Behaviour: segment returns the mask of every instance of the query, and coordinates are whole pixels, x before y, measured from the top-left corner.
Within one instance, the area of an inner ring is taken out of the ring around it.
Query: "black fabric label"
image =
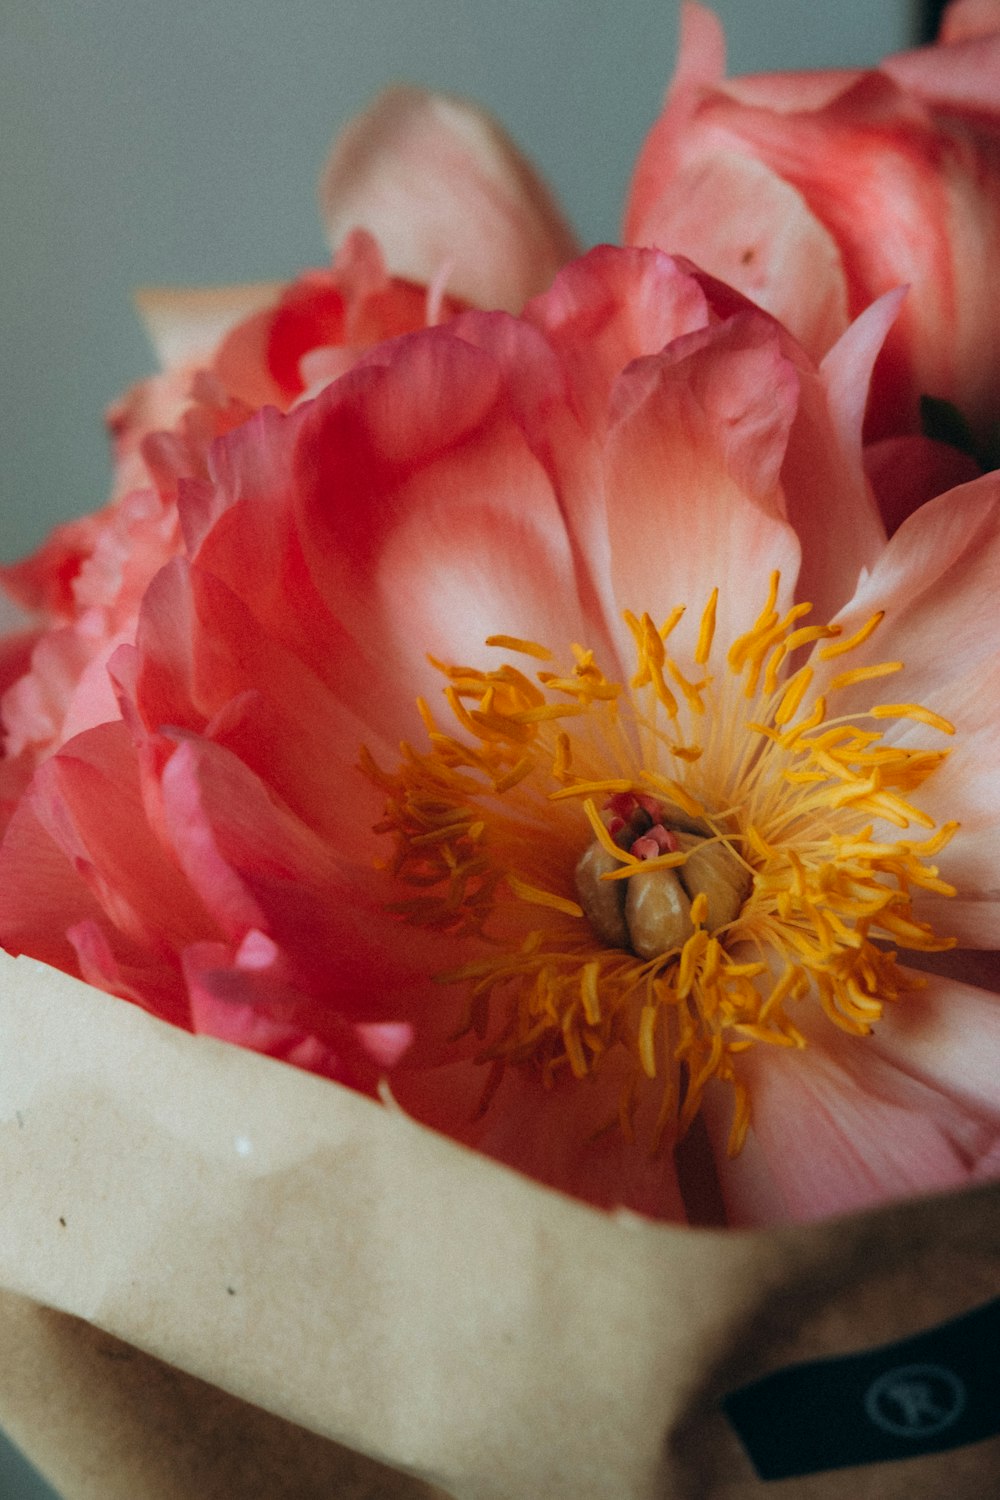
[[[865,1353],[799,1364],[773,1373],[725,1397],[722,1406],[762,1480],[772,1480],[935,1453],[980,1441],[1000,1432],[1000,1299],[919,1335]]]

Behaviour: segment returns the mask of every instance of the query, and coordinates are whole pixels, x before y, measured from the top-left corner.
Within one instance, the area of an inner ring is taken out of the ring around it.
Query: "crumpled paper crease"
[[[862,1495],[857,1476],[819,1475],[796,1488],[761,1486],[717,1408],[724,1390],[792,1360],[906,1336],[1000,1293],[1000,1200],[994,1188],[803,1230],[740,1234],[621,1221],[551,1192],[352,1092],[279,1063],[183,1033],[41,964],[0,955],[0,1177],[4,1191],[0,1286],[33,1304],[70,1315],[239,1401],[465,1500],[655,1500],[661,1498]],[[874,1496],[934,1494],[919,1485],[957,1471],[955,1454],[881,1468]],[[982,1462],[1000,1479],[1000,1445],[975,1448],[977,1490],[946,1489],[952,1498],[984,1494]]]

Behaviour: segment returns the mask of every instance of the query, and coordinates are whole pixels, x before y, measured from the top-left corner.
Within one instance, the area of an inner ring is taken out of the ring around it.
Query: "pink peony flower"
[[[110,661],[122,718],[83,730],[38,768],[0,847],[0,940],[189,1028],[238,1042],[373,1092],[385,1088],[416,1117],[560,1189],[668,1219],[724,1212],[735,1222],[807,1217],[997,1173],[996,975],[975,966],[996,944],[996,638],[985,609],[998,584],[1000,481],[984,478],[923,507],[888,542],[860,465],[860,424],[869,371],[894,309],[890,298],[849,328],[819,370],[778,324],[717,283],[657,252],[602,249],[569,266],[519,317],[474,312],[372,348],[349,372],[284,413],[266,408],[213,444],[205,474],[179,480],[178,507],[186,552],[160,571],[143,599],[137,637]],[[720,1203],[706,1207],[705,1130],[718,1151]]]
[[[956,405],[980,446],[991,452],[997,436],[1000,322],[990,269],[1000,263],[1000,9],[965,0],[948,11],[939,44],[885,59],[878,70],[776,74],[725,80],[722,30],[711,12],[692,2],[684,5],[680,59],[664,108],[639,157],[626,218],[625,240],[687,255],[782,319],[817,360],[832,346],[852,319],[886,290],[905,285],[909,293],[876,365],[866,431],[870,441],[921,431],[921,397]],[[917,475],[940,459],[916,449],[912,459]]]
[[[58,527],[35,555],[0,572],[6,591],[31,615],[35,632],[11,646],[0,681],[6,758],[0,763],[0,818],[8,816],[35,765],[74,733],[118,716],[106,663],[118,645],[134,639],[139,603],[153,575],[182,545],[176,502],[178,481],[205,475],[210,444],[267,404],[283,410],[344,372],[372,345],[453,315],[469,299],[512,308],[543,288],[574,249],[573,239],[532,170],[494,121],[462,102],[400,87],[385,94],[336,141],[324,176],[323,211],[331,243],[338,247],[332,269],[309,271],[285,287],[273,284],[218,289],[145,292],[137,299],[164,370],[130,390],[107,414],[116,463],[112,498],[106,509]],[[363,226],[367,223],[381,232],[382,248]],[[396,275],[387,273],[383,250],[390,254]]]

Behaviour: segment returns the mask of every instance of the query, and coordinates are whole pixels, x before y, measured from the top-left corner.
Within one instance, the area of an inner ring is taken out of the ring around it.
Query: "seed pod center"
[[[623,866],[597,838],[587,848],[576,865],[575,880],[578,899],[596,936],[609,947],[625,949],[648,961],[681,949],[696,927],[691,915],[692,903],[700,896],[701,923],[711,933],[736,919],[750,889],[751,877],[725,842],[710,836],[706,827],[691,822],[648,797],[612,798],[607,828],[615,844],[642,862],[652,861],[667,853],[684,852],[684,861],[673,868],[655,865],[647,871],[639,870],[624,879],[605,878]]]

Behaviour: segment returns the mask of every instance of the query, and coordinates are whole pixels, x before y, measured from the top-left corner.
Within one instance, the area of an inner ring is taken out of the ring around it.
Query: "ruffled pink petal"
[[[190,1020],[176,955],[178,947],[210,930],[200,909],[136,811],[135,772],[128,769],[123,727],[111,724],[74,740],[69,753],[48,760],[12,817],[0,849],[0,940],[11,953],[24,953],[72,973],[183,1026]]]
[[[584,426],[599,435],[607,422],[610,392],[618,375],[633,360],[660,352],[673,340],[707,326],[710,315],[709,300],[697,279],[667,256],[649,251],[618,249],[606,246],[595,249],[560,272],[551,288],[526,307],[524,318],[542,330],[557,354],[568,386],[567,393]]]
[[[92,892],[109,922],[135,947],[166,955],[207,932],[204,910],[186,886],[177,869],[153,836],[144,814],[138,768],[127,731],[121,723],[103,725],[77,737],[39,768],[29,795],[38,820]]]
[[[784,518],[780,471],[799,393],[794,368],[785,360],[770,321],[748,314],[732,320],[721,329],[677,340],[663,356],[642,361],[622,376],[618,393],[618,418],[606,445],[606,501],[614,606],[663,620],[678,603],[688,604],[688,613],[670,640],[692,655],[702,609],[714,587],[719,586],[718,638],[728,643],[749,626],[763,605],[772,569],[781,569],[786,592],[794,588],[800,554],[798,539]]]
[[[265,785],[231,754],[206,742],[181,742],[162,771],[163,817],[171,847],[181,869],[230,943],[240,945],[251,931],[261,932],[287,955],[288,980],[296,989],[296,1010],[289,1008],[283,1018],[322,1034],[325,1012],[368,1023],[405,1020],[437,990],[432,976],[448,963],[447,944],[427,932],[405,929],[384,908],[390,892],[371,866],[352,866],[270,795]],[[355,810],[373,853],[376,846],[364,813]]]
[[[70,926],[66,934],[75,952],[79,976],[87,983],[138,1006],[150,1013],[186,1029],[192,1029],[190,1008],[175,966],[163,964],[139,950],[132,950],[122,936],[97,920],[85,919]]]
[[[378,758],[394,757],[398,734],[410,716],[408,703],[395,716],[395,737],[383,739],[377,727],[363,717],[367,699],[360,691],[350,706],[275,637],[223,583],[196,567],[190,574],[179,563],[162,574],[150,591],[140,629],[141,664],[133,689],[125,675],[126,663],[116,658],[113,668],[146,728],[153,733],[164,723],[204,735],[242,758],[304,820],[348,855],[367,845],[370,827],[378,818],[380,803],[372,786],[357,768],[362,745]],[[360,688],[379,680],[360,676]]]
[[[577,252],[574,239],[537,174],[494,120],[463,101],[401,86],[386,91],[342,132],[333,146],[321,185],[321,205],[331,244],[336,246],[349,230],[360,227],[374,233],[394,274],[430,284],[447,267],[449,291],[473,304],[516,311],[551,280],[557,269]]]
[[[25,954],[73,974],[78,972],[75,948],[67,933],[76,924],[89,921],[99,925],[105,913],[83,879],[45,827],[28,798],[22,797],[8,822],[0,849],[0,943],[11,954]]]
[[[351,621],[393,685],[394,699],[411,702],[419,692],[440,699],[441,679],[427,664],[426,655],[490,668],[499,662],[483,641],[493,633],[510,633],[561,648],[590,634],[580,599],[566,524],[548,475],[531,451],[512,414],[497,362],[463,342],[437,330],[399,344],[391,366],[361,370],[311,404],[297,440],[295,500],[301,545],[316,586],[338,619]]]
[[[401,1023],[352,1024],[331,1007],[313,1014],[314,1030],[300,1020],[306,1008],[292,976],[294,971],[279,948],[262,933],[250,931],[235,950],[225,944],[195,944],[184,953],[184,969],[191,996],[193,1030],[255,1051],[372,1093],[382,1072],[398,1061],[408,1047],[413,1028]]]

